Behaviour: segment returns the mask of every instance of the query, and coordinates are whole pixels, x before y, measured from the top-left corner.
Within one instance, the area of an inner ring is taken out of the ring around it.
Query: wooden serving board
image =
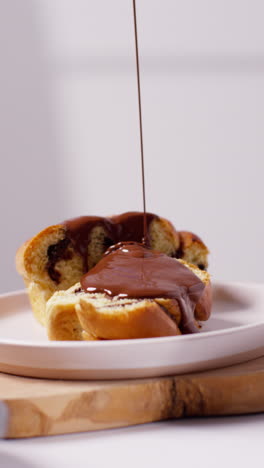
[[[60,434],[127,426],[161,420],[194,416],[204,416],[254,413],[264,411],[264,356],[245,363],[220,369],[184,375],[134,380],[104,381],[66,381],[26,378],[0,373],[0,431],[2,437],[15,438]]]

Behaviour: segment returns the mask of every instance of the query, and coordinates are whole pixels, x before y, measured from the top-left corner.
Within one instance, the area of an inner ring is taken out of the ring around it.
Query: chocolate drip
[[[189,269],[176,260],[156,251],[152,251],[139,244],[132,242],[123,242],[111,247],[104,255],[100,262],[85,275],[81,278],[81,285],[83,290],[89,293],[105,293],[111,297],[126,298],[167,298],[174,299],[178,302],[182,316],[182,320],[180,326],[183,333],[193,333],[198,331],[194,319],[194,309],[205,287],[204,283]]]
[[[120,226],[119,231],[119,235],[115,239],[115,243],[122,242],[127,242],[132,241],[140,243],[145,241],[148,245],[150,241],[149,236],[149,228],[150,224],[153,219],[158,219],[157,215],[150,213],[132,212],[128,212],[117,216],[112,217],[114,224],[115,224]]]
[[[135,45],[136,61],[137,79],[138,101],[139,118],[140,138],[141,160],[142,185],[143,205],[144,214],[143,223],[144,235],[142,241],[144,245],[148,245],[147,230],[146,206],[145,182],[144,159],[143,133],[142,116],[141,96],[140,75],[139,55],[137,25],[136,2],[136,0],[133,0],[133,6],[134,28]]]
[[[65,221],[62,223],[66,228],[66,237],[70,239],[75,249],[82,256],[84,260],[85,265],[85,269],[87,269],[87,247],[90,241],[90,237],[92,229],[97,226],[101,226],[107,231],[107,236],[112,238],[111,234],[113,230],[112,227],[112,221],[108,218],[101,217],[97,216],[83,216],[81,217],[73,218]],[[115,242],[113,238],[113,243]]]
[[[102,226],[105,231],[108,246],[115,244],[121,241],[129,241],[142,242],[144,235],[144,222],[143,224],[144,213],[140,212],[128,212],[123,214],[114,216],[110,218],[95,216],[85,216],[71,219],[63,222],[63,223],[66,228],[66,235],[71,241],[74,247],[84,259],[85,266],[85,270],[87,270],[87,246],[89,243],[92,229],[97,226]],[[148,233],[150,224],[153,219],[158,219],[157,215],[150,213],[146,213],[147,234],[145,237],[149,242],[149,235]]]

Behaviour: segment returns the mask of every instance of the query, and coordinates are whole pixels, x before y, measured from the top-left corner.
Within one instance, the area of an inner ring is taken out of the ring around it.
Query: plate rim
[[[173,342],[186,341],[206,340],[214,336],[223,335],[228,335],[241,332],[264,325],[264,312],[263,314],[263,320],[243,325],[212,331],[207,331],[200,333],[172,336],[145,338],[127,339],[98,341],[48,341],[44,343],[37,341],[33,341],[9,339],[4,339],[0,337],[0,345],[8,345],[14,347],[24,347],[41,348],[46,349],[71,347],[76,348],[95,348],[124,346],[126,347],[133,344],[137,345],[149,343],[150,344],[160,344]],[[263,288],[263,294],[264,292],[264,283],[258,282],[238,282],[234,281],[226,282],[217,280],[212,282],[212,286],[224,287],[228,286],[235,287],[255,287],[259,289]],[[0,301],[3,299],[15,297],[21,295],[28,299],[27,290],[25,289],[21,289],[13,291],[0,294]],[[1,311],[0,313],[0,320],[1,318]]]

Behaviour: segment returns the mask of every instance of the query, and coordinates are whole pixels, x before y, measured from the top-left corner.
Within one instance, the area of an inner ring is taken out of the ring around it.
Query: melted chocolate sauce
[[[186,267],[176,260],[156,251],[149,250],[141,244],[133,242],[122,242],[110,248],[104,255],[100,262],[85,275],[81,278],[81,285],[83,290],[89,293],[104,293],[111,297],[126,298],[167,298],[174,299],[178,302],[182,315],[182,320],[180,326],[183,333],[193,333],[198,331],[194,319],[194,309],[205,287],[204,283],[191,271]]]
[[[141,160],[142,187],[143,201],[144,219],[143,217],[144,229],[144,235],[142,239],[143,245],[147,245],[148,241],[147,236],[147,229],[146,206],[145,183],[144,158],[143,136],[142,115],[141,98],[140,75],[139,57],[138,46],[137,20],[136,9],[136,0],[133,0],[133,6],[134,28],[135,46],[136,60],[137,80],[138,102],[139,118],[140,138]]]
[[[101,226],[104,228],[108,245],[112,245],[122,241],[127,241],[142,242],[142,239],[145,238],[145,242],[149,244],[149,238],[148,229],[150,224],[153,219],[158,219],[157,215],[151,213],[133,212],[128,212],[120,215],[116,215],[111,218],[95,216],[85,216],[71,219],[63,222],[63,223],[66,228],[66,237],[70,239],[74,247],[84,259],[85,271],[88,271],[87,260],[87,246],[89,243],[92,229],[97,226]],[[144,232],[145,226],[143,221],[144,215],[146,219],[146,232]]]
[[[140,135],[143,201],[144,213],[131,212],[109,218],[97,217],[82,217],[69,220],[64,222],[66,229],[66,238],[70,240],[75,248],[84,259],[85,272],[87,268],[87,247],[89,243],[92,229],[96,226],[102,226],[105,231],[105,239],[107,245],[115,244],[108,249],[97,265],[81,278],[81,288],[88,293],[104,292],[111,297],[143,299],[169,298],[177,301],[181,310],[181,319],[180,328],[183,333],[193,333],[198,331],[194,318],[194,309],[201,296],[205,287],[204,283],[191,271],[175,259],[156,251],[149,250],[148,226],[156,216],[146,212],[143,140],[140,80],[136,9],[136,0],[133,0],[134,25],[136,57],[138,100]],[[182,253],[182,244],[175,255],[179,257]]]

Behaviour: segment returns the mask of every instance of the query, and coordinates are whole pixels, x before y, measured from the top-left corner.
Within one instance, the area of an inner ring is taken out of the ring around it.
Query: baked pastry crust
[[[102,226],[98,225],[93,228],[87,248],[86,267],[84,264],[84,260],[73,244],[67,236],[67,230],[65,224],[59,224],[48,227],[26,242],[18,249],[16,257],[16,269],[23,277],[35,317],[41,324],[46,325],[46,304],[50,297],[57,291],[64,291],[78,282],[84,273],[98,262],[107,248],[104,243],[107,234]],[[198,236],[184,231],[177,231],[168,220],[158,217],[154,217],[149,226],[150,247],[175,258],[181,258],[197,265],[204,269],[207,267],[208,249]],[[116,218],[110,216],[110,220]]]
[[[188,231],[179,231],[180,246],[179,247],[179,258],[183,259],[187,262],[197,265],[200,269],[205,270],[208,268],[208,258],[209,250],[199,236],[193,233]]]

